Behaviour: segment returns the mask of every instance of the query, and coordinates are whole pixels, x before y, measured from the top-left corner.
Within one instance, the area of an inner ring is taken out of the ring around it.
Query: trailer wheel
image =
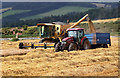
[[[35,48],[33,43],[31,46],[32,50],[33,49]]]
[[[105,44],[104,43],[103,48],[108,48],[108,46],[109,45]]]
[[[60,51],[60,47],[61,43],[59,41],[55,46],[55,52],[56,52]]]
[[[19,43],[19,49],[23,49],[23,43]]]
[[[77,44],[73,43],[70,43],[68,50],[69,51],[78,50]]]
[[[85,40],[83,44],[83,50],[90,49],[91,47],[90,42],[87,40]]]

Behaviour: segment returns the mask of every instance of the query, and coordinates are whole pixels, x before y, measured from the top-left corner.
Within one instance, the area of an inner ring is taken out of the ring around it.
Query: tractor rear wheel
[[[83,50],[90,49],[91,47],[90,42],[87,40],[85,40],[83,44]]]
[[[78,50],[77,44],[73,43],[70,43],[68,50],[69,51]]]
[[[55,52],[56,52],[60,51],[60,47],[61,43],[59,41],[55,46]]]

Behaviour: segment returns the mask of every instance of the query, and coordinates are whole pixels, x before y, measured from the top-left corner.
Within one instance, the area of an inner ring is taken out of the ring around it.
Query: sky
[[[0,1],[5,2],[119,2],[120,0],[0,0]]]

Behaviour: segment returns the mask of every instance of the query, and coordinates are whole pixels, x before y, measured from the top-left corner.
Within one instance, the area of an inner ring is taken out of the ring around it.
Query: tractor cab
[[[73,37],[78,38],[84,36],[84,29],[82,28],[71,28],[73,29],[68,29],[68,37]]]
[[[75,41],[79,41],[79,43],[84,35],[84,28],[72,28],[67,30],[68,32],[67,33],[69,38],[72,38],[73,37]],[[64,39],[63,38],[63,40],[64,40]]]

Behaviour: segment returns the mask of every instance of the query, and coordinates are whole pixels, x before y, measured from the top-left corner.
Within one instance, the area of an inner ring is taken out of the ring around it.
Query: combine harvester
[[[36,43],[32,43],[22,42],[19,43],[19,48],[22,49],[27,47],[36,48],[40,47],[45,49],[48,48],[55,47],[55,51],[57,52],[58,51],[68,50],[69,51],[80,49],[88,49],[92,47],[92,46],[97,47],[99,46],[108,47],[107,44],[110,44],[111,47],[110,34],[111,33],[96,33],[95,27],[94,26],[87,13],[86,15],[73,25],[71,27],[69,24],[65,24],[61,22],[45,23],[38,23],[37,26],[39,30],[39,34],[40,38],[43,38],[39,41],[41,42]],[[74,28],[84,20],[87,19],[89,28],[90,30],[90,34],[84,34],[84,29],[82,28]],[[73,48],[70,48],[71,47]]]

